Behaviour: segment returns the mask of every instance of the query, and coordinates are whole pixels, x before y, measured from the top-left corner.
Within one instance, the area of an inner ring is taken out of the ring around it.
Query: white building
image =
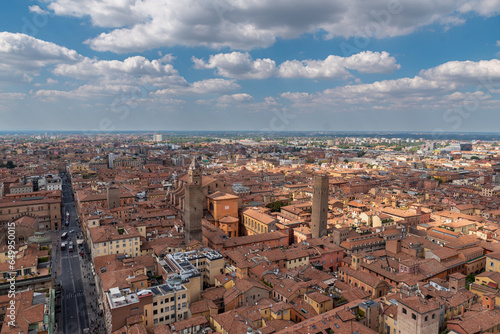
[[[153,141],[156,142],[162,142],[163,140],[162,135],[160,134],[153,134]]]

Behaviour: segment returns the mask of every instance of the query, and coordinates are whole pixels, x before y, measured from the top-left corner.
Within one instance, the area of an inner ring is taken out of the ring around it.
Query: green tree
[[[271,209],[271,212],[279,212],[281,208],[282,207],[288,205],[288,201],[284,201],[278,200],[280,201],[277,201],[270,203],[267,204],[266,207]]]
[[[12,168],[18,167],[13,163],[14,162],[10,160],[6,163],[5,167],[9,169],[14,169]]]
[[[466,281],[466,288],[469,289],[470,284],[474,283],[475,281],[475,277],[476,275],[472,273],[468,275],[467,274]]]

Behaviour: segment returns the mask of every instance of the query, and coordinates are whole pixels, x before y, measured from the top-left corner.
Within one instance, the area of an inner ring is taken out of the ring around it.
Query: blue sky
[[[500,104],[500,0],[423,0],[419,2],[404,0],[343,1],[339,0],[210,0],[40,0],[11,0],[0,3],[0,130],[250,130],[277,131],[308,130],[453,131],[498,131]]]

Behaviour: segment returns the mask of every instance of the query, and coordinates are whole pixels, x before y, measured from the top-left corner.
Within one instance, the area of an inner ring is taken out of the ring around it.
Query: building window
[[[413,312],[412,315],[412,319],[416,320],[416,316]]]
[[[425,321],[428,321],[428,316],[425,316]]]
[[[403,314],[407,314],[407,311],[404,307],[402,310]]]
[[[433,314],[432,317],[432,319],[435,319],[435,314]]]

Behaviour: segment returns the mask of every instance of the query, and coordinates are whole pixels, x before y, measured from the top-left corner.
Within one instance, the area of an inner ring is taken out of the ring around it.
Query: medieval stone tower
[[[311,227],[312,238],[318,238],[323,236],[327,234],[327,222],[328,206],[329,184],[329,180],[327,175],[318,175],[314,177],[313,186],[313,202],[312,206]]]
[[[185,188],[185,216],[184,214],[185,222],[185,239],[186,245],[192,240],[197,240],[202,242],[202,229],[203,205],[202,182],[202,171],[195,157],[188,169],[188,182]]]
[[[116,185],[112,184],[107,188],[107,200],[108,208],[111,209],[115,208],[120,206],[120,192],[119,188]]]

